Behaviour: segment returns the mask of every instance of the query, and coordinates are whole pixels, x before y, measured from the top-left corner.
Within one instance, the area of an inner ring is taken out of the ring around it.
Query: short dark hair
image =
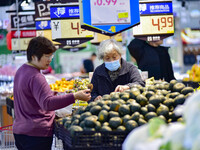
[[[96,53],[92,53],[91,56],[95,56],[96,57],[97,56]]]
[[[48,54],[53,53],[57,50],[56,49],[52,42],[48,39],[44,37],[38,36],[40,37],[36,37],[30,40],[27,50],[27,58],[28,62],[32,61],[32,56],[34,56],[35,55],[38,59],[39,61],[43,55],[44,54]]]

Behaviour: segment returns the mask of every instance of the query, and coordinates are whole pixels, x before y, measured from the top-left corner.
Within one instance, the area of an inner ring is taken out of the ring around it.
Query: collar
[[[127,64],[128,64],[122,57],[121,59],[121,68],[119,72],[119,76],[123,75],[129,72],[129,69]],[[103,64],[99,66],[96,70],[97,75],[104,76],[108,77],[109,76],[106,68],[105,67],[105,63],[103,63]]]
[[[31,63],[27,62],[26,65],[31,66],[37,69],[38,70],[40,70],[37,66]]]

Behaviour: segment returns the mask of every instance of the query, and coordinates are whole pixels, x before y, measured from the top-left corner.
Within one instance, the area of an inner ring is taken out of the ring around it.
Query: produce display
[[[183,81],[187,81],[200,82],[200,66],[196,64],[194,64],[191,69],[192,70],[188,70],[187,73],[189,76],[188,78],[184,78]]]
[[[88,85],[90,85],[90,82],[88,78],[86,79],[79,79],[71,80],[69,81],[64,78],[60,79],[62,80],[58,80],[54,83],[49,85],[51,86],[50,87],[52,91],[61,92],[72,93],[76,92],[80,90],[83,90],[88,88]]]
[[[115,92],[108,94],[103,96],[101,100],[89,103],[87,107],[80,107],[70,116],[57,120],[59,124],[64,126],[68,130],[69,130],[72,137],[75,131],[124,131],[129,132],[137,127],[145,124],[151,119],[155,117],[159,117],[167,123],[183,120],[181,116],[175,116],[174,110],[178,105],[182,105],[187,97],[191,95],[195,90],[191,87],[185,87],[185,85],[175,80],[170,81],[170,83],[163,81],[149,81],[145,88],[139,85],[135,85],[131,89],[121,93]]]
[[[74,80],[68,81],[64,78],[63,78],[59,81],[58,79],[55,83],[51,84],[50,83],[50,87],[52,91],[63,92],[73,89],[74,84]]]
[[[69,81],[64,78],[60,79],[62,80],[57,80],[55,83],[51,84],[50,85],[51,90],[57,92],[58,92],[58,96],[60,94],[72,93],[76,92],[80,90],[88,89],[88,87],[91,91],[93,89],[93,85],[90,82],[88,78],[84,79],[79,79],[71,80]],[[87,106],[88,104],[89,103],[79,100],[75,100],[75,104],[74,102],[73,107],[75,109],[80,106]]]

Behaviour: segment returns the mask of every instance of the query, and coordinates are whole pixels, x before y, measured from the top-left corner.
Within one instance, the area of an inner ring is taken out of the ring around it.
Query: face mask
[[[120,63],[119,58],[118,60],[110,62],[105,62],[105,66],[108,70],[112,71],[116,71],[120,66]]]

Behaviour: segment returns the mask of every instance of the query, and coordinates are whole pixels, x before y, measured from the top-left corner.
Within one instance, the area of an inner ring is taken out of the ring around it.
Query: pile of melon
[[[124,131],[129,132],[137,127],[145,124],[154,117],[158,117],[162,119],[167,123],[178,121],[183,121],[182,117],[175,115],[174,110],[178,105],[182,105],[187,97],[191,95],[195,90],[191,87],[187,87],[182,83],[177,82],[176,80],[172,80],[170,83],[163,81],[156,81],[151,85],[144,87],[139,85],[135,85],[129,90],[125,91],[121,93],[115,92],[105,95],[103,95],[101,100],[89,103],[87,107],[80,107],[74,112],[72,116],[63,118],[58,120],[59,124],[63,125],[66,129],[70,131],[73,136],[74,131]]]

